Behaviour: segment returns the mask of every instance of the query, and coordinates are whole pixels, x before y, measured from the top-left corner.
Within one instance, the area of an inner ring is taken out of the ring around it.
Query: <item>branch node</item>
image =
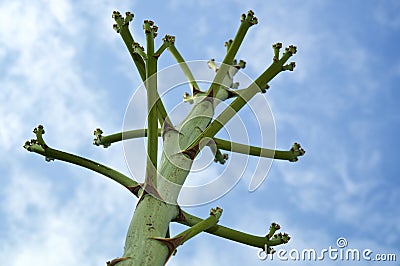
[[[155,24],[154,26],[154,22],[150,20],[144,20],[143,28],[145,32],[145,34],[151,34],[154,39],[157,35],[158,28]]]
[[[266,93],[266,92],[270,87],[267,83],[265,86],[260,88],[261,92],[262,93]]]
[[[193,104],[194,102],[193,96],[192,96],[187,92],[185,92],[183,96],[183,100],[184,102],[188,102],[189,104]]]
[[[297,50],[297,47],[293,45],[288,46],[290,47],[285,48],[285,53],[290,53],[288,54],[292,55],[296,54]]]
[[[102,139],[103,135],[102,137],[103,131],[99,128],[95,129],[94,132],[95,138],[93,140],[93,144],[97,146],[98,146],[102,145],[105,149],[106,148],[110,146],[112,145],[109,143],[102,143]]]
[[[295,142],[292,146],[290,150],[293,156],[289,161],[291,162],[295,162],[298,161],[298,156],[303,156],[305,154],[305,150],[303,149],[299,143]]]
[[[187,150],[182,151],[182,155],[183,154],[188,157],[192,160],[194,160],[197,155],[199,151],[199,144],[196,145],[191,148],[185,149]]]
[[[282,66],[282,70],[285,71],[293,71],[296,65],[295,62],[292,62],[288,64]]]
[[[170,131],[174,131],[179,133],[179,131],[171,124],[170,124],[166,119],[163,124],[162,131],[161,135],[164,141],[164,137],[166,133]]]
[[[258,23],[258,21],[257,17],[254,16],[254,12],[251,10],[249,10],[247,14],[246,16],[246,14],[242,14],[241,17],[241,23],[246,22],[250,24],[250,26],[254,25]]]
[[[229,156],[229,155],[225,153],[221,153],[220,149],[217,149],[214,160],[214,162],[218,162],[223,165],[228,160]]]
[[[226,46],[227,51],[228,51],[233,42],[233,41],[234,40],[230,39],[224,43],[225,48]]]
[[[275,63],[276,62],[278,61],[280,57],[279,54],[280,50],[282,47],[282,43],[278,43],[280,42],[273,44],[274,55],[273,59]]]
[[[131,21],[133,20],[134,14],[128,11],[125,13],[125,16],[124,25],[128,26]]]
[[[127,189],[137,197],[139,197],[139,192],[141,188],[142,188],[144,184],[142,183],[138,183],[137,185],[133,186],[128,186]]]
[[[107,261],[106,264],[108,266],[113,266],[120,262],[131,258],[132,257],[120,257],[122,258],[118,258],[111,260],[113,261]]]

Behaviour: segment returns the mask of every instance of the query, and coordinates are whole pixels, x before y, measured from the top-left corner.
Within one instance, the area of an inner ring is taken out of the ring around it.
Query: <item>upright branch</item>
[[[225,56],[222,63],[221,68],[217,73],[207,93],[209,95],[213,98],[217,98],[218,89],[219,89],[225,76],[230,66],[232,65],[239,48],[242,43],[247,32],[250,27],[258,23],[258,19],[254,16],[254,12],[250,10],[247,14],[242,14],[241,19],[241,23],[237,32],[232,42],[230,43]]]
[[[158,27],[154,25],[154,22],[149,20],[145,20],[143,26],[146,37],[146,51],[147,55],[146,64],[146,75],[145,86],[147,90],[147,108],[148,112],[147,119],[148,128],[147,145],[147,152],[146,175],[145,181],[146,185],[157,187],[157,161],[158,139],[158,119],[157,106],[156,104],[158,100],[157,85],[157,60],[158,56],[154,54],[154,39],[157,35]]]
[[[36,153],[44,156],[46,161],[49,162],[54,160],[58,160],[66,162],[80,166],[96,172],[109,178],[120,184],[131,191],[135,187],[139,184],[127,176],[117,171],[98,162],[93,161],[79,156],[52,148],[47,145],[43,138],[43,134],[45,133],[44,126],[40,125],[33,130],[33,132],[37,138],[29,140],[31,141],[26,141],[23,147],[28,151]],[[99,134],[102,130],[97,129],[95,133]],[[137,196],[137,192],[133,194]]]
[[[143,58],[139,54],[135,52],[133,45],[135,42],[129,30],[129,24],[133,19],[134,15],[130,12],[126,12],[125,18],[117,11],[113,11],[112,17],[116,22],[113,26],[114,30],[121,35],[122,38],[133,60],[141,78],[143,81],[146,79],[146,75],[145,64]]]

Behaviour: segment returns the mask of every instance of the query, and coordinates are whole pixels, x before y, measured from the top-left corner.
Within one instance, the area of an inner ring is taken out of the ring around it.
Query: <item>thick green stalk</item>
[[[147,144],[147,156],[146,175],[144,189],[135,210],[133,218],[129,227],[126,239],[124,251],[124,256],[125,260],[120,262],[120,266],[129,265],[163,265],[167,258],[168,254],[168,249],[161,243],[153,239],[155,237],[165,237],[168,231],[169,223],[174,215],[178,212],[177,206],[166,203],[157,196],[162,187],[158,182],[157,161],[158,135],[158,122],[157,103],[158,99],[157,84],[157,57],[154,53],[154,38],[157,33],[157,28],[152,21],[144,21],[144,28],[146,35],[146,51],[147,55],[146,68],[146,77],[145,84],[147,91],[148,117]]]

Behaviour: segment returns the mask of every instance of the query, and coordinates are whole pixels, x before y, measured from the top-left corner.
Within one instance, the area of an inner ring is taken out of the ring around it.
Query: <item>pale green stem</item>
[[[146,65],[141,55],[139,55],[137,50],[135,44],[137,44],[134,40],[130,32],[129,27],[129,23],[126,23],[123,17],[118,12],[114,11],[113,16],[117,24],[117,31],[121,36],[134,62],[142,80],[142,81],[146,81]],[[163,104],[157,92],[157,105],[158,119],[161,126],[165,120],[170,123],[167,113]]]
[[[297,161],[298,157],[304,155],[305,151],[299,147],[294,149],[286,150],[276,150],[258,147],[234,142],[229,141],[213,137],[213,139],[218,149],[244,154],[260,157],[276,159],[280,160]],[[140,138],[147,136],[147,129],[140,129],[136,130],[132,130],[124,132],[116,133],[111,135],[103,136],[98,137],[95,141],[96,145],[103,145],[108,146],[116,142],[129,139]],[[159,138],[161,135],[161,129],[159,129],[158,134]]]
[[[210,212],[210,216],[209,217],[205,219],[200,221],[192,226],[191,227],[191,228],[184,231],[176,236],[177,237],[184,236],[183,240],[181,244],[181,245],[188,240],[198,234],[209,229],[217,224],[220,217],[222,213],[222,209],[217,207],[216,209],[212,209]]]
[[[252,15],[254,15],[252,11],[249,11],[247,16],[244,19],[242,16],[242,20],[238,30],[232,42],[229,47],[221,65],[219,70],[217,71],[213,81],[207,93],[215,99],[221,84],[233,62],[238,51],[240,46],[241,45],[248,30],[251,26],[257,23],[257,19]]]
[[[284,243],[281,239],[273,238],[271,240],[266,236],[257,236],[245,233],[223,226],[217,224],[210,228],[204,231],[206,232],[226,239],[228,239],[240,243],[255,247],[261,248],[265,248],[265,245],[272,246],[278,245]],[[195,226],[203,221],[203,219],[190,214],[182,210],[181,211],[183,216],[185,220],[178,220],[179,223],[189,226]]]
[[[126,23],[124,19],[119,13],[119,12],[114,11],[113,16],[117,24],[118,29],[117,30],[118,32],[121,36],[130,54],[143,81],[146,79],[146,74],[145,63],[143,59],[140,55],[136,53],[133,47],[133,45],[135,42],[129,30],[129,23]]]
[[[153,185],[156,187],[157,177],[157,162],[158,140],[158,121],[157,106],[156,104],[158,100],[157,85],[157,60],[154,56],[154,39],[156,31],[149,21],[145,21],[144,25],[144,29],[146,33],[146,51],[147,55],[146,72],[146,77],[145,84],[147,91],[147,105],[148,113],[147,122],[148,126],[147,147],[147,156],[146,179],[150,178]]]
[[[297,157],[304,155],[304,150],[300,149],[293,149],[285,151],[281,150],[275,150],[269,149],[248,145],[232,142],[225,140],[214,138],[217,148],[222,150],[234,152],[242,154],[246,154],[255,156],[260,157],[292,161],[297,161]]]
[[[44,143],[42,136],[42,132],[36,132],[37,142],[34,140],[25,143],[24,148],[31,152],[34,152],[39,154],[45,156],[47,161],[54,160],[54,159],[66,162],[80,166],[96,172],[110,178],[125,187],[128,188],[138,185],[139,184],[127,176],[119,172],[100,163],[66,152],[51,148]]]
[[[179,52],[174,44],[169,47],[168,46],[168,50],[174,58],[181,68],[183,72],[191,87],[191,89],[199,91],[200,89],[191,71],[186,62],[182,56]]]
[[[292,161],[292,162],[297,161],[298,157],[304,155],[305,151],[302,149],[293,149],[285,151],[281,150],[275,150],[269,149],[237,143],[224,140],[217,138],[213,138],[214,142],[215,142],[218,149],[244,154],[261,157]],[[125,141],[127,139],[131,139],[145,137],[147,136],[147,129],[141,129],[128,131],[122,133],[118,133],[106,136],[102,136],[97,140],[96,145],[109,145],[115,142],[121,141],[124,136]],[[161,129],[159,129],[158,136],[161,136]]]

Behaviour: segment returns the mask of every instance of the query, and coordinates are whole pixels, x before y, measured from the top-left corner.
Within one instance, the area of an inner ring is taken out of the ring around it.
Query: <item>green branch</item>
[[[173,45],[172,45],[168,47],[168,50],[179,65],[183,72],[193,91],[193,93],[200,91],[200,88],[197,83],[191,71],[186,62],[182,56],[177,49],[174,43]]]
[[[250,10],[247,14],[242,14],[241,19],[241,23],[237,32],[233,40],[229,45],[225,56],[221,65],[220,69],[217,73],[207,93],[215,99],[221,84],[227,74],[228,71],[231,66],[248,30],[252,26],[258,23],[258,19],[254,16],[254,12]]]
[[[156,104],[158,100],[157,83],[157,58],[154,54],[154,39],[157,35],[158,27],[154,25],[154,22],[149,20],[145,20],[143,26],[146,37],[146,51],[147,55],[146,68],[146,75],[145,86],[147,90],[147,108],[148,112],[147,119],[148,128],[147,135],[147,152],[146,175],[146,183],[152,183],[156,188],[157,180],[157,163],[158,141],[158,119],[157,106]]]
[[[135,42],[129,30],[129,24],[132,20],[134,16],[131,12],[126,12],[126,16],[125,18],[121,16],[120,12],[116,11],[113,11],[112,17],[115,21],[117,23],[113,25],[113,27],[117,33],[119,33],[123,40],[130,54],[143,81],[147,78],[146,77],[145,63],[142,57],[137,53],[136,52],[133,46]]]
[[[305,151],[300,144],[296,143],[293,144],[290,150],[275,150],[253,146],[229,141],[217,138],[213,138],[217,148],[223,150],[228,151],[255,156],[274,159],[283,160],[287,160],[291,162],[296,162],[300,156],[304,156]],[[105,136],[102,136],[103,131],[102,133],[101,129],[96,129],[95,132],[96,137],[94,140],[94,144],[98,146],[103,145],[104,147],[108,147],[113,143],[124,140],[138,138],[147,137],[147,129],[143,129],[133,130],[113,134]],[[158,134],[159,138],[161,135],[161,129],[159,129]],[[223,160],[227,159],[221,154]]]
[[[154,54],[157,58],[168,48],[173,45],[174,45],[175,41],[175,36],[168,35],[164,35],[166,36],[161,40],[163,40],[163,44],[160,47]]]
[[[300,144],[296,143],[293,144],[291,149],[287,151],[267,149],[233,142],[216,138],[214,138],[217,147],[222,150],[234,152],[242,154],[246,154],[260,157],[276,159],[283,160],[287,160],[291,162],[294,162],[298,160],[298,157],[304,155],[305,152],[303,148],[301,148]]]
[[[124,132],[121,132],[109,135],[103,136],[103,131],[99,128],[94,131],[95,139],[93,140],[93,144],[97,146],[101,145],[105,148],[109,147],[112,143],[118,142],[123,140],[147,137],[147,134],[148,130],[146,129],[142,129],[132,130]],[[158,131],[158,137],[162,136],[161,135],[161,128],[159,128]]]
[[[222,209],[218,207],[210,210],[210,215],[206,220],[202,220],[195,224],[190,228],[172,238],[168,238],[154,237],[152,239],[159,241],[165,245],[166,245],[169,251],[168,256],[166,262],[167,262],[169,258],[173,255],[177,247],[184,244],[187,241],[202,232],[207,230],[211,228],[217,224],[222,213]]]
[[[34,131],[36,138],[26,142],[23,147],[28,151],[37,153],[45,157],[46,161],[58,160],[66,162],[80,166],[96,172],[105,176],[115,181],[125,187],[129,189],[138,185],[138,183],[123,174],[97,162],[78,156],[73,154],[50,148],[44,141],[42,136],[45,132],[43,126],[39,125]]]
[[[267,246],[274,246],[287,243],[290,239],[289,235],[285,233],[274,234],[277,229],[281,228],[276,223],[272,223],[270,228],[270,232],[272,231],[271,228],[272,226],[275,230],[271,236],[268,234],[265,236],[257,236],[249,234],[220,225],[215,225],[209,229],[205,230],[205,232],[227,239],[240,243],[255,247],[261,248],[263,249]],[[180,215],[177,217],[176,222],[189,226],[195,226],[203,221],[203,220],[182,210],[181,211]]]
[[[136,42],[134,40],[129,30],[129,23],[133,18],[133,14],[129,12],[126,12],[126,18],[123,17],[118,11],[114,11],[112,16],[116,22],[113,26],[116,32],[120,34],[135,64],[138,71],[143,82],[146,80],[146,65],[144,60],[147,60],[147,55],[144,51],[143,47],[142,47]],[[156,104],[157,105],[158,119],[161,126],[165,120],[170,122],[167,113],[163,104],[157,92],[157,98],[158,100]]]

